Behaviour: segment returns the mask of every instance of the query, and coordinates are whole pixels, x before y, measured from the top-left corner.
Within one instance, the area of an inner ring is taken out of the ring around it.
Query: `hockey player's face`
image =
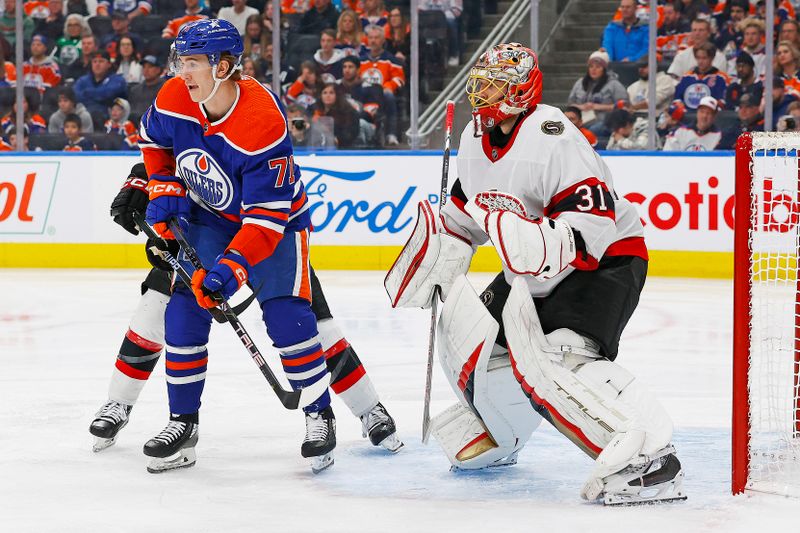
[[[492,105],[504,99],[505,95],[505,83],[501,81],[494,81],[488,78],[472,77],[468,83],[468,95],[471,103],[474,108],[487,107]]]
[[[214,86],[214,82],[212,74],[212,68],[206,55],[188,55],[176,58],[174,68],[185,84],[193,101],[199,102],[205,99],[211,92]]]

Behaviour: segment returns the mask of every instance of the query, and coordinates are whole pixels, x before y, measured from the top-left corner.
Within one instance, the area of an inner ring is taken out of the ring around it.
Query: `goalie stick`
[[[435,345],[435,334],[437,315],[437,303],[440,290],[438,286],[434,291],[431,304],[431,321],[430,325],[424,401],[422,427],[422,443],[427,444],[431,432],[430,421],[430,410],[433,364]],[[445,129],[445,136],[442,169],[441,186],[440,190],[438,212],[440,213],[447,199],[447,191],[450,154],[450,143],[453,121],[455,101],[448,100],[446,106]]]

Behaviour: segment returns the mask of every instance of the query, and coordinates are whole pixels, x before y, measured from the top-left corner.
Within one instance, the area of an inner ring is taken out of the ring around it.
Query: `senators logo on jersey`
[[[208,206],[221,211],[229,207],[233,197],[233,184],[217,162],[206,152],[198,148],[193,148],[180,153],[176,158],[177,169],[191,191],[200,197]]]
[[[541,125],[541,130],[544,134],[551,135],[561,135],[564,131],[564,126],[563,122],[559,121],[544,121]]]

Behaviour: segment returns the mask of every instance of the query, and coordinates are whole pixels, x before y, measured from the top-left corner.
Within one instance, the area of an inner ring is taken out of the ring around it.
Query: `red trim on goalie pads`
[[[603,450],[593,443],[582,431],[582,430],[570,422],[559,413],[550,403],[538,396],[533,387],[526,382],[524,376],[518,371],[516,362],[509,347],[509,356],[513,373],[525,393],[530,399],[533,402],[547,410],[550,415],[555,418],[562,427],[569,432],[589,449],[599,455]]]
[[[330,388],[337,394],[341,394],[347,390],[360,380],[365,374],[365,370],[362,364],[355,368],[350,374],[334,383],[330,383]]]
[[[483,432],[471,441],[464,446],[459,451],[456,455],[457,458],[465,450],[469,448],[475,444],[490,437],[487,432]]]
[[[470,376],[474,370],[480,353],[485,342],[481,342],[472,353],[463,366],[459,375],[458,386],[464,392]]]
[[[351,346],[346,339],[342,338],[331,346],[328,350],[324,351],[323,354],[326,360],[337,355],[346,349]]]
[[[639,257],[645,260],[649,260],[649,256],[644,237],[629,237],[617,241],[611,244],[607,249],[604,255],[607,256],[632,256]]]
[[[133,367],[121,360],[117,359],[115,364],[115,368],[128,377],[139,380],[147,380],[152,372],[147,371],[139,370]]]
[[[418,270],[421,262],[427,252],[431,234],[436,234],[437,230],[436,219],[429,204],[422,200],[418,205],[419,212],[423,214],[425,219],[418,217],[417,225],[424,223],[426,227],[430,227],[431,232],[426,235],[426,238],[420,250],[415,256],[404,276],[401,284],[397,292],[396,298],[392,302],[392,307],[395,308],[397,303],[413,277]],[[402,250],[387,273],[386,279],[395,267],[402,254]],[[404,246],[403,250],[408,246],[415,233],[417,227],[416,225]]]
[[[163,345],[147,339],[139,335],[130,329],[129,328],[125,336],[125,337],[139,347],[143,349],[154,353],[162,350]]]

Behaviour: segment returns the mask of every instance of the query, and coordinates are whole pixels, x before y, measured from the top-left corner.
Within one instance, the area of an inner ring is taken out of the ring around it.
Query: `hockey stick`
[[[176,258],[166,250],[158,250],[164,259],[173,269],[187,287],[191,287],[191,277]],[[147,222],[142,214],[137,211],[133,213],[132,218],[139,228],[148,237],[154,239],[162,239]],[[250,304],[255,299],[257,290],[252,288],[254,292],[245,300],[239,304],[233,307],[233,311],[238,315],[245,311]],[[213,318],[219,323],[223,323],[227,321],[223,313],[215,308],[208,309]]]
[[[212,298],[219,302],[219,308],[233,328],[239,338],[285,408],[290,409],[296,409],[300,406],[308,406],[321,395],[328,387],[329,379],[321,379],[308,387],[292,391],[284,389],[266,362],[263,356],[228,303],[222,296],[217,294],[215,298],[212,294]],[[169,223],[169,227],[179,244],[186,257],[192,264],[195,269],[204,269],[202,262],[194,249],[186,239],[178,223],[173,218]]]
[[[432,383],[433,362],[435,347],[435,333],[438,302],[440,289],[437,287],[434,292],[431,304],[431,321],[430,325],[424,401],[422,428],[422,443],[427,444],[430,434],[430,407]],[[454,100],[448,100],[446,106],[445,135],[441,183],[438,212],[440,213],[447,199],[447,191],[450,154],[450,144],[455,104]]]

